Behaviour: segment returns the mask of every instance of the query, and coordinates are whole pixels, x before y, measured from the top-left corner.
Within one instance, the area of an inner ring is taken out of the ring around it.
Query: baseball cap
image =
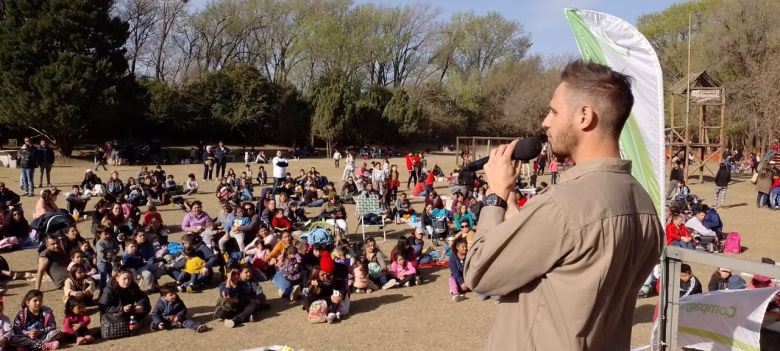
[[[728,268],[722,267],[721,268],[720,266],[719,271],[728,272],[732,272],[732,270]]]

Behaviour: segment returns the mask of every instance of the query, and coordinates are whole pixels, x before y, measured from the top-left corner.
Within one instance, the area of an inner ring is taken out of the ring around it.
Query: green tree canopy
[[[76,141],[95,121],[109,119],[113,117],[122,85],[121,80],[126,76],[128,67],[123,46],[128,36],[128,25],[110,14],[115,2],[111,0],[17,0],[6,2],[6,19],[0,22],[0,121],[20,128],[34,128],[51,137],[65,156],[70,155]]]

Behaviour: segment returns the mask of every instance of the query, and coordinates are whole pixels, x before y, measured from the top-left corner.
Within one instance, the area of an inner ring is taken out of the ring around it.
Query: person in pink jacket
[[[557,183],[558,173],[558,161],[556,157],[553,157],[550,161],[549,170],[551,174],[551,184],[555,184]]]
[[[396,260],[392,263],[390,271],[391,275],[397,280],[395,287],[399,287],[402,285],[408,287],[416,284],[415,276],[417,272],[413,265],[411,261],[407,260],[404,253],[398,252],[396,255]]]

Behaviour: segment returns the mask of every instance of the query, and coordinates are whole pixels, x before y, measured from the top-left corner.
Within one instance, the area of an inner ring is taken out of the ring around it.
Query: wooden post
[[[460,142],[460,137],[456,137],[456,141],[455,156],[455,161],[456,167],[459,165],[458,154],[460,151],[460,146],[459,140]]]

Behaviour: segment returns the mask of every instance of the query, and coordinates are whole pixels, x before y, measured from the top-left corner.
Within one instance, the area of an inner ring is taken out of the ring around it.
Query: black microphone
[[[532,136],[520,140],[516,145],[512,155],[512,160],[528,161],[537,157],[542,152],[542,142],[538,137]],[[483,169],[484,165],[489,161],[489,156],[471,162],[463,167],[463,171],[469,171],[474,172]]]

